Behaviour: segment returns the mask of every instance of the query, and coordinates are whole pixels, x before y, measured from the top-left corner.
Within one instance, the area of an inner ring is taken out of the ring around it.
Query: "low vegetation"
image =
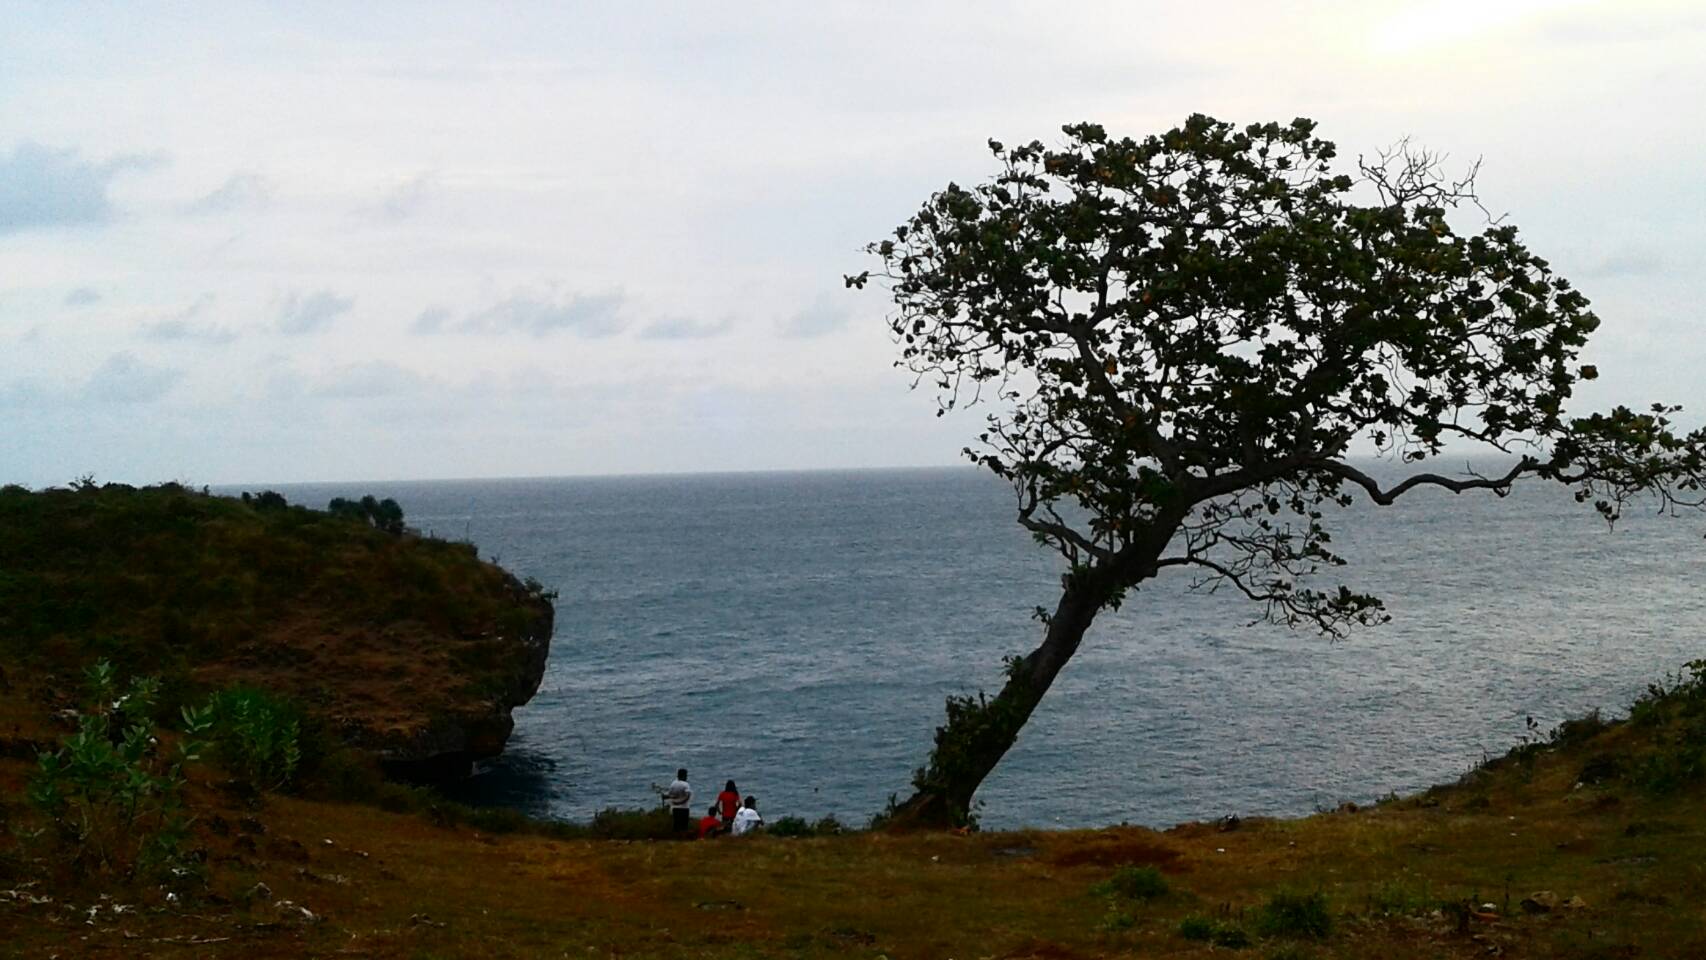
[[[606,811],[587,824],[552,823],[449,803],[428,790],[387,782],[347,753],[317,748],[312,723],[301,728],[301,760],[288,784],[253,791],[232,785],[252,762],[270,782],[269,748],[252,757],[221,752],[220,710],[197,703],[169,718],[147,705],[152,683],[106,674],[114,710],[98,727],[92,708],[57,749],[124,750],[135,722],[151,722],[156,745],[138,752],[158,784],[137,807],[153,830],[175,816],[186,823],[167,857],[126,856],[139,870],[91,869],[83,883],[62,882],[43,870],[43,852],[20,839],[42,828],[47,808],[24,793],[40,772],[25,758],[0,759],[0,814],[14,839],[0,844],[0,924],[22,955],[292,956],[341,953],[380,957],[492,956],[945,957],[1249,956],[1253,960],[1512,957],[1689,957],[1706,955],[1706,930],[1693,906],[1706,896],[1706,783],[1689,775],[1651,779],[1649,769],[1686,771],[1698,743],[1691,728],[1706,700],[1706,672],[1692,664],[1642,697],[1628,722],[1589,717],[1537,735],[1447,787],[1290,821],[1250,818],[1149,829],[1004,833],[868,831],[778,816],[764,836],[696,842],[671,841],[665,810]],[[288,717],[288,701],[264,712]]]

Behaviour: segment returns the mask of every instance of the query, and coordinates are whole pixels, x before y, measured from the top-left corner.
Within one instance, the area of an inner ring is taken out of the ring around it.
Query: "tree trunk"
[[[893,810],[891,821],[898,826],[958,826],[969,822],[973,794],[1015,742],[1019,732],[1069,659],[1073,656],[1098,612],[1113,595],[1104,572],[1070,575],[1054,615],[1049,619],[1044,641],[1028,655],[1010,660],[1007,681],[995,698],[954,697],[949,699],[947,723],[938,728],[930,763],[914,777],[915,795]]]

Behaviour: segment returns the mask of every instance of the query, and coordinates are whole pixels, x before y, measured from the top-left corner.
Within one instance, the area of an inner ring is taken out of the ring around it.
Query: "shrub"
[[[1197,915],[1192,915],[1182,919],[1178,927],[1178,932],[1181,937],[1187,940],[1205,942],[1209,940],[1218,924],[1213,919]]]
[[[788,838],[831,836],[846,832],[846,828],[832,815],[828,815],[815,822],[811,822],[797,816],[786,816],[766,824],[765,833],[772,836]]]
[[[384,532],[396,535],[405,532],[404,515],[399,503],[390,498],[379,500],[371,495],[365,495],[357,502],[340,497],[332,499],[327,506],[328,513],[367,524]]]
[[[1199,915],[1185,917],[1179,924],[1178,933],[1183,939],[1207,943],[1232,949],[1238,949],[1248,946],[1250,942],[1248,934],[1239,925]]]
[[[1104,931],[1117,932],[1132,928],[1136,923],[1136,918],[1120,909],[1115,902],[1110,902],[1103,917],[1098,923],[1098,927]]]
[[[1300,894],[1280,892],[1272,895],[1258,912],[1256,923],[1257,931],[1265,936],[1281,936],[1314,939],[1325,939],[1331,930],[1331,919],[1325,897],[1322,893]]]
[[[592,834],[598,838],[635,840],[648,839],[665,839],[674,836],[672,816],[668,808],[660,807],[645,809],[631,809],[607,808],[598,812],[594,817],[591,827]]]
[[[208,702],[214,758],[231,774],[264,791],[283,789],[292,782],[301,761],[301,721],[297,711],[278,698],[259,690],[248,688],[232,688],[215,694]]]
[[[80,718],[79,729],[55,751],[41,754],[25,795],[47,824],[26,838],[47,843],[52,856],[78,876],[101,874],[122,878],[184,876],[193,871],[183,849],[189,826],[182,804],[183,764],[197,759],[210,720],[204,711],[183,710],[184,732],[173,751],[165,751],[148,718],[159,685],[147,678],[134,680],[120,692],[116,671],[104,660],[86,671],[93,705]]]
[[[1679,733],[1659,740],[1655,748],[1636,765],[1632,777],[1635,784],[1646,792],[1660,796],[1672,794],[1706,778],[1706,722],[1696,720],[1685,725]]]
[[[1150,900],[1165,896],[1169,891],[1169,885],[1158,869],[1152,866],[1128,865],[1118,869],[1111,878],[1093,886],[1091,892],[1098,895],[1129,899]]]
[[[801,817],[793,816],[787,816],[778,819],[766,825],[765,832],[772,836],[787,838],[794,837],[808,837],[814,835],[812,825]]]
[[[1549,739],[1554,746],[1563,747],[1572,747],[1588,742],[1610,728],[1611,724],[1605,720],[1600,711],[1596,708],[1578,717],[1565,719],[1549,733]]]

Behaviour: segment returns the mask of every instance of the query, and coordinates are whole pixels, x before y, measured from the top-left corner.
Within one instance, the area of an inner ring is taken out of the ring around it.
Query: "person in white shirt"
[[[750,795],[745,798],[743,806],[736,814],[732,829],[733,836],[741,836],[763,828],[763,820],[757,809],[757,802],[755,797]]]
[[[684,768],[677,771],[675,780],[666,788],[660,792],[666,804],[672,812],[672,824],[674,832],[679,835],[686,835],[690,828],[690,807],[692,795],[692,789],[687,779],[688,771]]]

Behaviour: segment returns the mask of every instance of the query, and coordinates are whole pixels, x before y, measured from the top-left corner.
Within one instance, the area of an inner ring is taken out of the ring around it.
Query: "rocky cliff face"
[[[508,635],[497,635],[488,640],[491,695],[481,702],[457,704],[437,713],[427,712],[413,729],[370,730],[363,728],[351,741],[372,749],[392,776],[419,782],[444,782],[469,776],[476,761],[500,755],[514,729],[513,710],[527,703],[537,691],[544,676],[554,629],[554,608],[549,600],[528,592],[512,579],[517,605],[530,614],[525,626]]]

